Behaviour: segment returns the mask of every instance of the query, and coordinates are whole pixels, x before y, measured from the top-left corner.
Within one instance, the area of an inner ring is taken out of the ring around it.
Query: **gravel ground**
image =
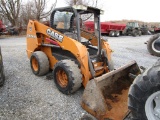
[[[147,45],[145,44],[144,43],[152,36],[150,35],[145,35],[147,36],[133,37],[129,36],[117,37],[119,38],[112,37],[108,37],[108,41],[113,51],[114,51],[112,55],[113,55],[113,60],[116,68],[121,66],[122,65],[123,65],[130,61],[135,60],[138,64],[139,66],[143,66],[147,68],[151,66],[152,66],[153,62],[154,64],[158,58],[158,57],[150,55],[147,49]]]
[[[0,88],[0,120],[79,120],[83,113],[87,113],[81,108],[80,103],[81,97],[84,89],[82,88],[74,94],[67,96],[59,92],[54,83],[53,80],[47,80],[45,76],[41,77],[38,77],[33,74],[30,68],[29,58],[27,58],[26,49],[25,37],[2,38],[2,35],[0,38],[0,43],[2,50],[6,80],[4,87]],[[151,56],[148,52],[146,46],[145,41],[149,39],[150,36],[133,37],[128,36],[124,37],[107,37],[111,47],[113,50],[113,59],[116,68],[127,63],[132,60],[136,60],[139,66],[150,67],[159,57]]]

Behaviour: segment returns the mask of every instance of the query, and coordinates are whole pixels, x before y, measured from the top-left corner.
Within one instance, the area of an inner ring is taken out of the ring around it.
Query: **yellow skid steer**
[[[111,53],[112,51],[107,41],[101,38],[100,15],[103,11],[99,9],[91,7],[81,6],[75,6],[71,7],[58,8],[53,11],[51,15],[50,21],[50,25],[45,25],[35,20],[30,20],[28,24],[27,31],[27,54],[30,61],[31,68],[34,74],[39,76],[47,74],[51,69],[55,84],[60,91],[64,94],[71,94],[76,91],[83,85],[85,88],[81,104],[84,109],[93,115],[98,119],[104,119],[121,120],[125,117],[128,112],[128,92],[131,85],[134,79],[137,75],[141,73],[139,68],[135,61],[133,61],[115,70],[113,64],[111,57]],[[94,33],[90,33],[86,31],[83,27],[83,21],[87,18],[94,20]],[[133,98],[135,96],[129,95]],[[133,104],[132,100],[129,101]]]

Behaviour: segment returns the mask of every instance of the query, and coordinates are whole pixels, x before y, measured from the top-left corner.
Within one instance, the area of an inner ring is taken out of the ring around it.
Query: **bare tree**
[[[50,15],[52,11],[55,7],[57,2],[57,0],[53,3],[49,11],[45,12],[45,9],[47,5],[47,1],[45,0],[34,0],[34,4],[36,9],[32,12],[34,13],[37,20],[41,20],[41,19],[45,18]]]
[[[78,5],[91,6],[92,6],[96,7],[97,5],[97,0],[65,0],[66,2],[69,6]]]
[[[28,24],[29,19],[35,19],[35,14],[32,12],[35,10],[34,3],[35,2],[31,1],[29,2],[28,2],[25,4],[21,6],[21,13],[20,11],[21,15],[20,13],[21,22],[20,20],[21,24],[26,25]]]
[[[89,0],[66,0],[66,3],[71,6],[76,5],[88,5],[89,4]]]
[[[77,5],[81,5],[88,6],[97,7],[97,4],[98,0],[65,0],[68,5],[70,6]],[[91,19],[92,21],[93,17],[93,14],[85,14],[81,16],[82,20],[85,21]]]
[[[55,7],[57,2],[57,0],[54,1],[52,5],[48,10],[47,12],[47,8],[46,10],[48,3],[48,1],[44,0],[32,0],[34,1],[29,1],[26,3],[22,5],[21,10],[20,19],[21,17],[21,22],[23,25],[27,25],[29,20],[29,19],[33,19],[31,20],[35,19],[39,21],[41,21],[44,17],[47,21],[49,15],[50,15],[52,11]]]
[[[13,26],[18,25],[19,20],[18,22],[18,20],[21,6],[21,0],[0,0],[0,8],[2,13],[10,22]]]

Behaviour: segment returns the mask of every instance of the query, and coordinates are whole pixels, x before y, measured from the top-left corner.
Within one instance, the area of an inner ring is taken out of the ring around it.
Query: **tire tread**
[[[40,51],[37,51],[33,53],[31,57],[31,59],[33,55],[34,56],[36,57],[39,64],[39,68],[40,66],[39,71],[36,75],[40,76],[44,75],[49,72],[49,61],[47,56],[44,52]],[[31,60],[30,61],[31,63]],[[33,72],[33,69],[32,70]]]
[[[66,69],[67,69],[70,76],[68,77],[71,77],[72,81],[69,82],[72,82],[71,88],[70,88],[64,92],[65,91],[62,91],[59,89],[61,92],[68,95],[69,94],[71,94],[75,92],[81,87],[82,79],[82,75],[80,69],[79,70],[78,66],[74,61],[66,59],[67,60],[62,60],[56,63],[55,67],[54,65],[53,74],[55,70],[58,66],[59,66],[63,64]]]
[[[140,75],[137,76],[135,80],[131,86],[129,90],[128,103],[128,107],[131,111],[132,115],[132,120],[136,119],[141,120],[147,120],[147,119],[144,108],[145,108],[145,103],[150,94],[151,94],[156,91],[160,90],[160,76],[157,76],[157,74],[159,70],[160,64],[156,63],[156,66],[155,64]]]
[[[160,57],[160,53],[155,52],[152,48],[152,43],[157,39],[160,37],[160,34],[156,34],[154,35],[148,40],[147,44],[147,48],[150,54],[153,55]]]

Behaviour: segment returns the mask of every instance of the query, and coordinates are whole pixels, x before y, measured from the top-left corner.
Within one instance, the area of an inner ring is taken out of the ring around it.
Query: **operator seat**
[[[76,26],[77,22],[75,17],[71,22],[73,23],[71,23],[73,30],[70,32],[65,32],[64,34],[69,37],[73,39],[77,40],[77,27]],[[80,17],[80,29],[82,26],[82,19]]]

